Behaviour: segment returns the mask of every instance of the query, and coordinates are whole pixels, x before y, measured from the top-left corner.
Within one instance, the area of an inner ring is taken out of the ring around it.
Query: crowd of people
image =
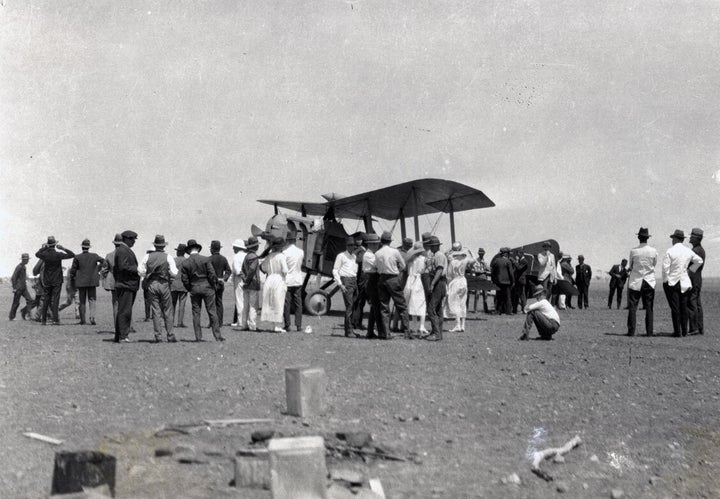
[[[270,331],[281,333],[290,330],[292,315],[297,332],[302,330],[303,250],[297,246],[293,232],[286,237],[268,236],[266,249],[258,255],[260,243],[256,237],[234,240],[232,262],[220,254],[221,242],[215,240],[210,243],[210,257],[201,255],[202,247],[194,238],[176,247],[174,257],[164,252],[167,244],[163,235],[156,235],[152,247],[139,262],[132,249],[138,236],[130,230],[115,235],[113,242],[115,249],[104,257],[90,251],[90,240],[83,240],[79,255],[60,245],[52,235],[35,255],[39,260],[34,269],[36,298],[31,297],[27,287],[28,254],[23,254],[11,278],[14,296],[9,318],[14,321],[22,298],[27,302],[20,312],[22,319],[35,318],[43,325],[59,323],[59,310],[74,303],[80,324],[96,324],[96,290],[99,285],[111,293],[116,342],[131,342],[133,304],[141,288],[145,305],[145,320],[152,320],[156,341],[177,342],[173,328],[184,328],[185,303],[189,294],[196,342],[202,340],[201,311],[204,304],[215,341],[222,341],[224,284],[232,278],[234,309],[232,326],[251,331],[257,330],[259,320],[271,324]],[[346,239],[345,250],[336,256],[331,276],[342,293],[345,309],[343,328],[347,337],[362,337],[389,340],[392,332],[402,332],[405,339],[443,340],[444,319],[455,320],[450,332],[463,332],[472,294],[475,313],[481,296],[485,313],[489,313],[488,286],[468,286],[468,279],[491,281],[495,289],[494,306],[496,314],[526,314],[521,340],[526,340],[533,324],[542,339],[550,339],[560,328],[559,310],[573,307],[571,297],[577,293],[577,308],[588,309],[592,270],[581,254],[574,269],[571,255],[560,253],[557,263],[550,242],[543,243],[540,253],[532,255],[505,247],[486,265],[484,248],[480,248],[476,257],[458,241],[446,252],[439,251],[442,244],[438,237],[426,232],[418,242],[405,237],[399,247],[392,247],[392,234],[386,231],[381,234],[363,233]],[[678,229],[671,235],[672,245],[662,261],[663,286],[671,311],[674,337],[704,332],[701,293],[705,252],[702,246],[703,230],[694,227],[690,237],[691,249],[684,245],[684,232]],[[630,251],[630,257],[610,269],[608,308],[612,308],[614,298],[620,309],[624,286],[628,283],[628,336],[634,336],[638,305],[642,301],[647,335],[653,335],[653,313],[657,251],[648,245],[649,229],[641,228],[637,234],[640,245]],[[59,302],[63,280],[63,261],[72,259],[66,281],[67,301],[61,306]],[[366,329],[363,325],[366,303],[370,305]]]

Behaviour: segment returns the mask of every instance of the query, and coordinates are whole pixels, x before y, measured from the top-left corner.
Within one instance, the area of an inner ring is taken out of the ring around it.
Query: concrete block
[[[270,472],[269,451],[266,449],[250,449],[236,452],[234,474],[236,487],[250,487],[270,489]]]
[[[287,413],[295,416],[306,417],[321,415],[325,409],[325,400],[326,378],[325,372],[323,368],[301,367],[295,368],[286,368],[285,373],[286,387]]]
[[[62,494],[83,492],[83,487],[91,488],[107,484],[112,496],[114,496],[115,488],[116,460],[113,456],[94,451],[63,451],[55,453],[55,460],[51,490],[51,494]]]
[[[327,473],[324,441],[322,437],[299,437],[297,438],[287,438],[271,439],[268,446],[270,458],[270,480],[273,499],[327,499]]]

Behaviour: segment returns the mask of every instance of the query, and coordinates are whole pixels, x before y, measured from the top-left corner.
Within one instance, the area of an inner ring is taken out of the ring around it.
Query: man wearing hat
[[[89,321],[91,325],[95,325],[96,293],[96,289],[99,285],[99,273],[102,266],[103,258],[96,254],[88,251],[91,246],[89,239],[84,239],[81,244],[82,252],[74,257],[69,273],[70,281],[74,283],[74,287],[78,290],[79,296],[79,304],[80,324],[83,325],[87,323],[86,318],[86,300],[89,304]]]
[[[473,263],[472,270],[472,274],[476,276],[481,280],[488,280],[491,273],[488,264],[484,261],[485,251],[481,246],[478,250],[477,260]],[[478,300],[481,294],[483,302],[483,312],[487,314],[490,312],[487,304],[487,291],[484,289],[480,290],[470,289],[468,294],[472,293],[474,295],[473,306],[473,313],[477,313]]]
[[[429,273],[430,265],[430,260],[432,257],[432,253],[430,250],[428,245],[432,236],[431,232],[426,232],[421,235],[421,239],[423,246],[425,250],[425,267],[421,275],[421,279],[425,293],[426,304],[429,304],[430,300],[430,284],[432,279]]]
[[[286,283],[287,289],[285,297],[284,310],[284,329],[290,332],[291,319],[291,313],[294,309],[294,318],[296,330],[301,332],[302,328],[302,286],[304,278],[304,274],[302,270],[302,265],[304,258],[304,251],[296,245],[297,232],[288,232],[284,249],[282,251],[286,258],[288,270],[286,277]]]
[[[544,286],[546,298],[549,300],[552,295],[552,288],[557,279],[555,255],[549,250],[552,246],[549,241],[545,241],[542,245],[543,250],[535,257],[538,263],[538,282]]]
[[[190,254],[183,265],[181,273],[182,282],[190,294],[193,320],[193,325],[196,341],[202,341],[201,316],[202,303],[204,302],[210,321],[210,325],[216,341],[224,341],[220,331],[215,302],[215,290],[218,279],[209,258],[199,254],[203,247],[193,239],[189,239],[185,247]]]
[[[692,246],[692,251],[704,261],[696,271],[690,271],[689,274],[692,286],[688,299],[689,323],[689,334],[693,333],[704,334],[703,311],[701,300],[702,278],[702,271],[706,257],[705,251],[701,244],[703,237],[703,230],[699,228],[692,228],[689,242]]]
[[[225,284],[232,274],[228,260],[224,256],[220,254],[221,242],[217,240],[212,240],[210,247],[211,256],[209,257],[218,279],[215,292],[216,312],[218,317],[218,321],[221,326],[224,324],[224,312],[223,297]]]
[[[427,311],[431,326],[431,334],[425,337],[426,340],[433,341],[440,341],[443,337],[443,303],[447,293],[447,276],[448,260],[444,253],[439,251],[441,243],[439,239],[435,236],[431,236],[427,244],[431,253],[429,269],[429,273],[431,277],[430,288],[430,300],[427,307]]]
[[[44,300],[41,312],[41,322],[44,326],[47,322],[47,310],[50,306],[52,317],[52,323],[56,325],[60,324],[59,319],[59,303],[63,280],[62,260],[74,258],[75,254],[71,251],[58,244],[54,236],[49,236],[45,247],[36,252],[35,256],[43,261],[42,281],[44,288]]]
[[[655,274],[655,269],[657,262],[657,253],[656,249],[648,245],[647,241],[651,237],[648,228],[641,227],[637,234],[640,245],[630,250],[629,261],[629,274],[627,336],[634,336],[636,329],[636,317],[638,304],[641,299],[646,312],[645,319],[645,328],[647,336],[653,336],[653,314],[656,279]]]
[[[174,260],[175,266],[177,270],[177,275],[171,278],[170,288],[173,312],[175,318],[174,323],[174,327],[184,328],[187,327],[184,323],[185,311],[185,306],[187,298],[187,291],[184,286],[181,276],[182,267],[186,259],[186,243],[179,243],[175,249],[176,253]]]
[[[382,318],[380,312],[380,305],[378,291],[378,282],[379,278],[375,261],[375,253],[378,249],[380,245],[380,237],[376,234],[372,233],[366,235],[365,242],[367,248],[363,255],[362,268],[363,273],[366,277],[366,287],[365,291],[370,305],[366,338],[373,339],[387,335],[386,331],[382,328]],[[378,334],[374,333],[377,328]]]
[[[692,285],[688,272],[688,267],[693,273],[697,271],[703,263],[703,259],[683,244],[685,238],[684,231],[677,228],[670,237],[673,245],[667,250],[662,264],[663,286],[671,311],[673,326],[673,336],[678,337],[687,335],[688,320],[689,316],[688,309],[688,298]]]
[[[614,294],[617,293],[617,310],[621,307],[623,289],[628,276],[628,271],[626,267],[628,262],[626,259],[622,259],[621,264],[616,264],[612,266],[609,272],[611,278],[609,284],[608,309],[612,309],[612,303]]]
[[[156,343],[161,342],[163,329],[165,330],[168,342],[177,342],[173,332],[174,313],[170,287],[171,278],[176,277],[178,273],[174,258],[165,252],[166,243],[163,235],[156,235],[153,243],[154,251],[146,254],[140,263],[139,272],[147,283],[147,290],[150,300],[152,312],[153,325]]]
[[[589,299],[588,295],[589,291],[589,287],[592,277],[592,270],[590,266],[584,263],[585,260],[583,255],[578,255],[578,265],[576,265],[575,270],[576,286],[578,290],[578,309],[589,309]]]
[[[356,258],[354,254],[355,246],[355,241],[353,237],[346,238],[346,251],[339,253],[336,257],[333,268],[332,273],[334,279],[342,291],[345,308],[344,328],[346,337],[359,337],[360,335],[355,332],[353,326],[353,308],[357,291],[357,278],[358,266]]]
[[[137,238],[137,233],[131,230],[127,230],[121,233],[122,241],[116,245],[113,268],[113,273],[118,304],[118,310],[115,323],[115,335],[114,342],[119,343],[129,343],[128,334],[132,326],[132,309],[140,284],[140,276],[138,270],[138,262],[135,254],[132,250]]]
[[[510,248],[506,247],[502,247],[499,251],[500,255],[492,260],[491,265],[491,280],[499,289],[497,293],[498,298],[497,303],[497,315],[505,314],[511,315],[511,292],[514,281],[514,268],[512,263],[509,258]]]
[[[375,254],[375,264],[379,275],[378,282],[378,292],[383,328],[381,339],[390,339],[390,307],[389,303],[391,298],[399,312],[403,330],[407,339],[412,338],[409,329],[409,321],[402,283],[402,273],[406,267],[405,261],[398,249],[391,247],[392,235],[389,231],[384,231],[381,237],[381,246]]]
[[[521,337],[518,339],[524,341],[529,340],[529,332],[534,323],[542,340],[551,340],[553,335],[559,330],[560,324],[560,319],[558,313],[545,296],[545,288],[541,285],[537,285],[532,293],[532,297],[536,299],[536,302],[526,307],[526,318]]]
[[[359,233],[355,237],[355,248],[354,253],[358,267],[357,278],[358,289],[353,306],[353,328],[359,330],[365,329],[362,323],[365,306],[368,300],[367,293],[367,276],[363,271],[363,264],[364,253],[368,250],[365,241],[367,234]]]
[[[396,304],[393,308],[391,320],[390,330],[394,332],[401,331],[406,333],[406,337],[409,337],[409,332],[402,327],[400,320],[400,312]],[[402,239],[402,244],[397,248],[404,260],[407,261],[407,254],[412,249],[414,242],[410,237],[406,237]],[[408,277],[407,266],[400,274],[400,283],[403,289],[403,291]]]
[[[9,320],[14,321],[20,303],[20,299],[24,298],[26,302],[25,306],[20,311],[22,319],[25,320],[29,311],[34,305],[34,301],[28,291],[27,286],[27,273],[26,266],[29,261],[29,254],[23,253],[21,256],[21,261],[16,267],[12,275],[11,279],[13,294],[13,300],[9,315]]]
[[[240,324],[240,318],[242,317],[243,309],[242,269],[242,265],[246,255],[245,244],[242,239],[236,239],[232,245],[234,253],[231,268],[233,279],[233,287],[235,306],[234,317],[231,326],[236,327]]]
[[[563,281],[567,281],[572,285],[574,281],[573,279],[574,271],[571,263],[572,259],[571,255],[564,253],[561,258],[559,266],[559,276],[561,276]],[[568,308],[573,309],[572,302],[572,295],[561,294],[558,298],[559,308],[563,309]]]
[[[115,249],[107,254],[103,261],[100,272],[102,287],[111,293],[111,300],[113,311],[113,324],[115,323],[117,312],[117,296],[115,290],[115,283],[112,270],[114,263]],[[122,237],[120,233],[116,233],[113,242],[115,247],[122,242]]]
[[[527,273],[529,269],[529,263],[524,257],[523,251],[517,250],[511,258],[514,270],[514,285],[512,289],[512,313],[516,315],[519,306],[520,311],[524,312],[527,300],[526,295],[527,277]]]
[[[257,331],[257,313],[260,303],[260,279],[258,274],[259,268],[259,259],[256,252],[259,247],[259,241],[255,236],[251,236],[245,243],[245,247],[247,252],[242,264],[241,274],[243,294],[243,303],[242,310],[239,310],[239,316],[240,328],[244,330]]]

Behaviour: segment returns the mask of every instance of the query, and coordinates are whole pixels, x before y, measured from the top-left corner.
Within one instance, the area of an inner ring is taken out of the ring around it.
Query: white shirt
[[[379,274],[398,275],[406,268],[405,260],[397,249],[393,248],[388,245],[383,245],[375,254],[375,265]]]
[[[539,270],[538,280],[542,281],[549,276],[550,276],[553,281],[556,279],[556,264],[554,254],[550,252],[546,255],[542,252],[537,255],[537,260],[540,267]]]
[[[629,288],[636,291],[640,291],[644,280],[654,289],[656,284],[655,271],[655,267],[657,263],[657,250],[646,243],[641,243],[638,247],[631,249],[628,261],[630,265]]]
[[[241,274],[242,266],[244,261],[247,253],[241,250],[233,255],[231,266],[233,274],[233,278],[236,283],[242,285]]]
[[[170,277],[176,277],[178,274],[178,270],[173,257],[168,254],[166,254],[167,261],[169,266],[169,271]],[[145,277],[147,273],[147,263],[151,253],[146,253],[143,258],[140,264],[138,271],[141,277]]]
[[[332,273],[334,280],[339,284],[341,281],[341,277],[357,277],[357,272],[358,268],[355,255],[348,252],[347,250],[337,255],[334,265]]]
[[[667,282],[669,286],[673,286],[679,282],[683,293],[692,288],[691,282],[687,273],[688,267],[695,273],[703,262],[703,260],[689,248],[680,242],[670,247],[667,251],[663,261],[663,282]]]
[[[367,250],[363,256],[362,265],[362,269],[363,273],[377,273],[377,268],[375,264],[375,254],[371,250]]]
[[[525,311],[537,310],[544,315],[549,319],[555,320],[560,325],[560,320],[559,315],[555,309],[546,298],[542,299],[537,301],[537,302],[527,306]]]
[[[304,257],[304,251],[294,244],[291,244],[283,250],[283,254],[285,254],[288,268],[288,273],[286,276],[286,284],[288,287],[293,286],[302,286],[304,275],[301,268]]]

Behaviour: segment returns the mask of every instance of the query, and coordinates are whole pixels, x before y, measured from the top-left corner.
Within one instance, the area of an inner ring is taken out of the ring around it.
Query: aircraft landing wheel
[[[326,315],[330,309],[331,301],[330,295],[325,290],[317,289],[307,294],[304,303],[305,309],[308,314],[318,316]]]

